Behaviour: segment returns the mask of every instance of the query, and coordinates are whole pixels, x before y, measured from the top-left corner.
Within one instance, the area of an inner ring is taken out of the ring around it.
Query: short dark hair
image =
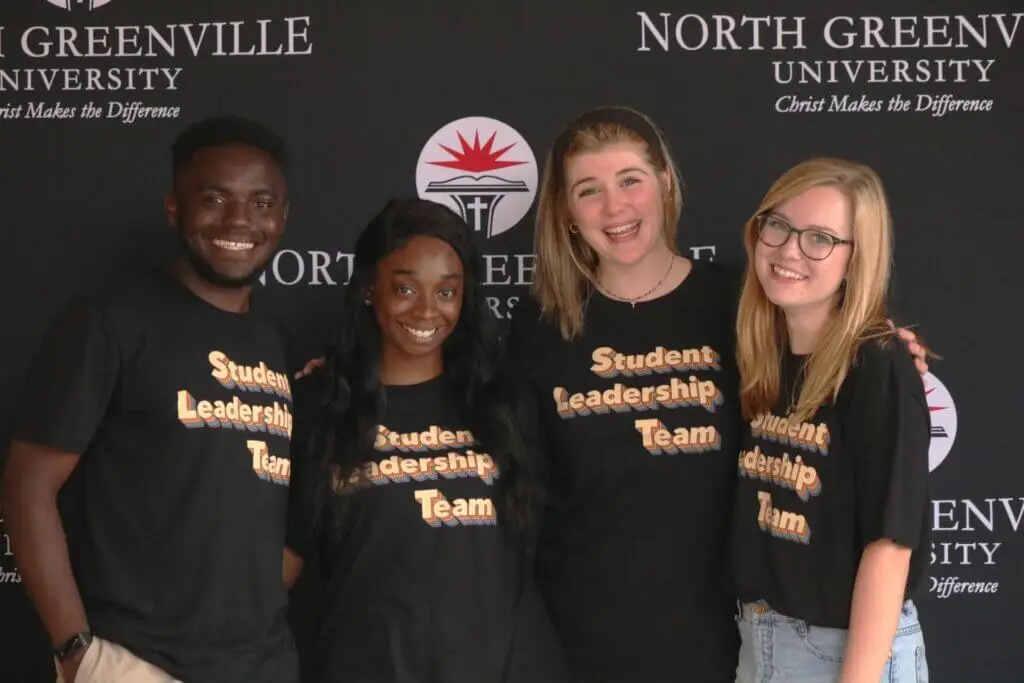
[[[188,164],[196,153],[202,149],[229,144],[240,144],[259,149],[274,159],[283,174],[287,177],[288,163],[288,153],[286,144],[282,137],[268,127],[256,121],[238,116],[225,116],[202,120],[192,124],[177,136],[172,145],[172,168],[175,176]]]

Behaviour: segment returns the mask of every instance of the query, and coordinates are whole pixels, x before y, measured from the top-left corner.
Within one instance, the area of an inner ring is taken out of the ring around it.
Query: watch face
[[[64,661],[72,657],[79,651],[88,646],[91,642],[91,634],[85,633],[80,633],[70,639],[59,648],[56,653],[57,657],[60,661]]]

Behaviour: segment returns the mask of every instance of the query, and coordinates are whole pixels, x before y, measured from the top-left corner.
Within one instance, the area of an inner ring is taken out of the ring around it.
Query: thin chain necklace
[[[620,296],[612,292],[598,279],[597,284],[599,288],[612,298],[622,302],[629,303],[635,310],[636,304],[654,292],[665,280],[671,272],[676,262],[676,256],[673,254],[670,261],[669,266],[662,278],[650,289],[646,292],[635,298],[628,298]]]

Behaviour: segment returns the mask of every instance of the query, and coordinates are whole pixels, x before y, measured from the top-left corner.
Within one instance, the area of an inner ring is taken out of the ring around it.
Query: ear
[[[177,228],[179,215],[179,207],[177,199],[173,194],[168,194],[165,198],[164,202],[165,210],[165,215],[169,226]]]

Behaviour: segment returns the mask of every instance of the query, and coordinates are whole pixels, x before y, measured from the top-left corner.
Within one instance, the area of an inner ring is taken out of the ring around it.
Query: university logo
[[[90,11],[108,4],[112,0],[46,0],[51,4],[62,8],[69,11],[78,8],[84,7]]]
[[[926,396],[929,410],[931,427],[931,437],[929,453],[929,472],[933,471],[947,458],[953,445],[957,431],[957,414],[953,398],[945,386],[930,372],[924,376]]]
[[[515,227],[529,211],[536,193],[538,172],[535,158],[527,142],[517,131],[501,121],[484,117],[468,117],[451,122],[435,132],[422,149],[416,168],[416,182],[419,198],[446,205],[461,216],[475,232],[482,232],[490,239]]]

